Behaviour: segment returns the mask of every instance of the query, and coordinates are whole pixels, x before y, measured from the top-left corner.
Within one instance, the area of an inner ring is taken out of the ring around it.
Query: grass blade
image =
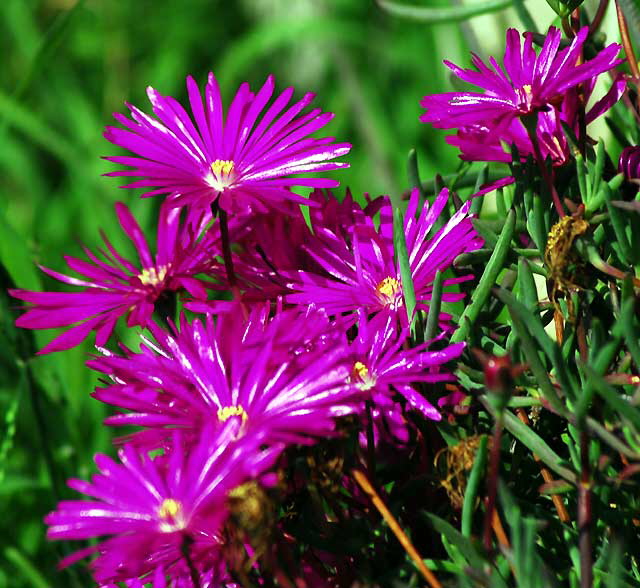
[[[476,3],[471,5],[455,6],[448,8],[423,7],[407,5],[386,0],[377,0],[378,5],[384,10],[392,15],[417,21],[431,23],[457,22],[466,20],[473,17],[499,11],[511,6],[511,0],[491,0],[481,3]]]
[[[538,300],[538,294],[530,264],[525,257],[520,257],[518,264],[518,287],[519,285],[521,299],[530,310],[535,310]]]
[[[13,94],[14,99],[20,98],[29,87],[39,71],[43,69],[62,42],[76,13],[84,6],[86,0],[78,0],[73,6],[56,17],[45,34],[40,46],[29,67],[26,74],[17,86]]]
[[[535,22],[532,17],[525,4],[524,0],[514,0],[513,2],[514,8],[522,24],[524,29],[531,32],[537,32],[537,28]]]
[[[19,551],[13,547],[7,547],[4,551],[5,558],[15,566],[28,583],[28,585],[34,588],[50,588],[49,582],[43,577],[34,564],[30,561]]]

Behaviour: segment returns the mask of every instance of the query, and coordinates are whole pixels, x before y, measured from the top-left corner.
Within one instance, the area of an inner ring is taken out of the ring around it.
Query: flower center
[[[352,380],[360,390],[368,390],[374,387],[376,383],[376,379],[371,375],[367,366],[362,361],[356,361],[354,364],[351,372]]]
[[[524,84],[521,88],[516,88],[516,94],[518,98],[518,107],[523,111],[527,112],[531,111],[533,99],[532,86],[528,84]]]
[[[383,304],[387,306],[395,303],[401,288],[400,283],[397,279],[390,277],[385,277],[376,287],[378,297]]]
[[[236,176],[235,171],[235,165],[233,161],[229,160],[219,160],[219,159],[212,162],[210,166],[211,170],[211,173],[207,179],[210,186],[217,191],[221,192],[235,181]]]
[[[365,364],[359,361],[355,361],[352,371],[353,375],[361,379],[363,379],[369,375],[369,371]]]
[[[146,286],[155,286],[162,282],[165,278],[167,273],[167,266],[162,266],[159,268],[151,267],[143,269],[141,273],[138,276],[141,283]]]
[[[186,522],[184,518],[182,503],[172,498],[167,498],[162,501],[157,511],[158,516],[161,520],[159,525],[160,531],[167,533],[184,529],[186,526]]]
[[[241,417],[244,424],[247,421],[248,415],[242,406],[227,406],[220,408],[217,412],[217,416],[220,422],[225,422],[231,417]]]

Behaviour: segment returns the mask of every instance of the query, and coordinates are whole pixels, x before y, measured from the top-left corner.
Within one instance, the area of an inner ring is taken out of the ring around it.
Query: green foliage
[[[89,396],[97,381],[83,365],[91,345],[46,357],[35,355],[51,335],[21,331],[12,325],[20,310],[6,288],[55,289],[53,280],[36,270],[33,261],[63,272],[62,254],[77,255],[81,243],[96,246],[102,228],[118,248],[128,246],[113,215],[113,202],[124,198],[149,230],[153,216],[149,204],[117,190],[118,181],[99,176],[113,168],[99,158],[115,151],[100,135],[126,100],[149,110],[142,90],[148,84],[184,100],[184,77],[191,72],[201,82],[214,69],[227,99],[243,79],[259,85],[269,71],[275,73],[279,89],[294,83],[297,93],[316,91],[318,104],[337,113],[330,133],[354,144],[349,169],[338,176],[360,199],[366,191],[397,194],[395,228],[402,226],[402,195],[414,186],[429,200],[445,185],[463,200],[486,184],[512,173],[516,185],[474,201],[475,227],[485,242],[483,248],[457,258],[458,274],[474,273],[478,281],[459,285],[466,302],[452,305],[442,301],[443,272],[437,275],[428,313],[417,315],[413,331],[418,343],[434,337],[440,310],[451,313],[458,327],[451,339],[468,344],[457,370],[460,389],[469,395],[465,410],[438,424],[419,422],[415,446],[397,463],[390,459],[374,468],[386,502],[415,541],[427,564],[446,585],[536,588],[580,583],[579,489],[586,479],[592,503],[590,534],[595,587],[640,586],[638,521],[640,453],[638,272],[640,261],[640,208],[637,187],[615,172],[616,149],[640,140],[636,115],[621,103],[609,115],[610,138],[588,146],[558,173],[556,189],[590,227],[573,242],[571,262],[551,267],[546,252],[549,234],[558,220],[537,166],[514,153],[511,172],[499,165],[461,164],[441,133],[418,123],[420,96],[450,88],[441,60],[461,61],[475,38],[454,23],[512,5],[527,28],[534,31],[533,2],[483,1],[458,6],[414,5],[378,0],[378,6],[347,1],[289,3],[277,0],[164,2],[12,0],[0,4],[0,25],[6,66],[0,70],[0,162],[4,192],[0,201],[0,492],[0,587],[78,587],[91,585],[82,565],[59,573],[55,564],[74,547],[46,542],[42,518],[61,499],[72,497],[63,480],[91,475],[94,452],[114,453],[110,430],[101,424],[108,410]],[[363,582],[412,587],[420,583],[409,558],[386,526],[365,509],[353,518],[341,518],[355,498],[345,489],[332,493],[314,477],[303,448],[290,468],[306,472],[305,487],[285,517],[287,528],[298,540],[329,553],[352,558]],[[484,366],[472,350],[509,358],[513,394],[503,414],[504,432],[496,450],[500,460],[497,513],[510,543],[486,550],[480,541],[486,510],[484,501],[495,411],[485,394]],[[444,483],[454,474],[431,464],[479,436],[478,448],[456,473],[463,502],[456,506]],[[395,243],[410,317],[415,304],[405,243],[400,233]],[[563,18],[582,2],[547,1]],[[634,31],[638,2],[620,1]],[[358,442],[354,433],[340,456],[348,464]],[[559,497],[570,515],[563,521],[551,497]],[[312,451],[335,450],[331,439]],[[554,478],[546,483],[541,466]]]
[[[466,20],[473,17],[498,11],[506,8],[511,5],[511,0],[491,0],[466,6],[458,6],[446,8],[413,6],[394,2],[387,0],[377,0],[378,5],[392,15],[430,24],[445,22],[453,22]]]

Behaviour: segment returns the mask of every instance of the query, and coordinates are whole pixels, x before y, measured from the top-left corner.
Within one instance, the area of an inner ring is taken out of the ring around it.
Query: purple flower
[[[38,292],[23,290],[10,290],[11,295],[32,304],[15,323],[22,328],[41,329],[72,326],[38,353],[44,353],[68,349],[80,343],[92,330],[96,330],[96,344],[102,346],[108,340],[119,318],[128,314],[127,326],[147,326],[157,304],[173,293],[183,289],[196,298],[207,299],[206,283],[194,276],[212,268],[215,253],[218,249],[212,231],[199,240],[200,233],[211,215],[204,215],[195,224],[192,217],[184,224],[180,222],[180,210],[164,203],[159,213],[156,259],[152,256],[140,227],[124,204],[116,203],[116,212],[122,228],[137,250],[140,264],[135,264],[119,254],[103,234],[106,249],[99,249],[103,259],[84,248],[88,261],[65,255],[67,266],[84,277],[82,279],[70,276],[42,267],[44,272],[62,282],[85,288],[80,292]]]
[[[349,384],[348,350],[342,332],[331,327],[325,315],[312,308],[303,311],[296,309],[278,312],[273,318],[267,320],[265,311],[253,310],[247,322],[242,320],[238,307],[235,312],[219,316],[216,322],[209,315],[204,323],[197,319],[189,324],[183,315],[178,333],[170,335],[158,327],[151,327],[157,344],[148,343],[139,353],[127,352],[125,358],[111,354],[89,362],[90,367],[112,376],[113,383],[95,391],[98,400],[133,411],[108,418],[105,423],[115,425],[137,425],[150,428],[134,435],[138,442],[151,448],[160,445],[169,428],[179,427],[194,435],[207,423],[213,421],[219,427],[229,420],[237,421],[240,427],[238,435],[249,433],[265,442],[309,442],[310,437],[329,435],[335,430],[334,418],[354,412],[358,390]]]
[[[371,217],[363,215],[362,221],[339,235],[327,228],[313,226],[317,237],[306,246],[309,254],[325,270],[325,275],[304,271],[293,273],[290,288],[296,292],[287,296],[287,301],[296,304],[314,304],[325,309],[328,314],[336,316],[344,313],[355,313],[359,308],[371,313],[387,309],[397,314],[401,321],[407,322],[402,283],[399,267],[394,255],[393,230],[393,212],[391,202],[385,197],[380,208],[380,225],[376,228]],[[482,240],[474,230],[469,213],[470,202],[465,203],[434,236],[428,236],[450,197],[445,188],[437,197],[431,207],[426,202],[416,219],[419,200],[418,191],[412,193],[406,213],[404,227],[411,271],[417,301],[429,301],[436,272],[448,269],[459,254],[481,248]],[[459,301],[465,295],[446,291],[442,300]],[[466,276],[444,280],[445,287],[471,278]],[[441,315],[444,321],[448,315]]]
[[[331,161],[348,153],[351,146],[346,143],[333,143],[333,137],[315,139],[308,136],[330,122],[334,115],[317,109],[301,114],[315,96],[310,93],[287,108],[295,90],[288,88],[266,108],[274,91],[274,78],[270,75],[260,90],[254,95],[246,82],[241,85],[224,117],[218,82],[211,72],[206,86],[204,106],[198,86],[192,77],[187,77],[187,89],[193,118],[171,96],[163,96],[151,87],[147,91],[156,119],[129,105],[133,121],[120,114],[113,115],[127,130],[108,126],[104,136],[113,143],[135,153],[138,157],[107,157],[108,160],[131,167],[131,171],[117,171],[107,175],[139,176],[143,178],[124,187],[154,187],[145,195],[176,194],[175,203],[207,208],[219,198],[220,207],[229,212],[246,210],[249,205],[261,211],[280,205],[284,201],[307,202],[304,198],[290,191],[290,186],[332,187],[339,185],[337,181],[310,177],[306,174],[348,167],[347,163]],[[292,174],[304,174],[293,179]]]
[[[580,84],[591,80],[623,62],[617,56],[621,46],[614,43],[606,47],[594,59],[578,64],[589,30],[585,25],[578,33],[567,48],[560,50],[561,32],[554,27],[550,28],[541,51],[537,56],[533,46],[533,33],[524,33],[525,43],[521,48],[520,33],[514,29],[507,30],[504,69],[491,57],[489,61],[492,67],[487,66],[477,55],[473,54],[472,61],[477,70],[463,69],[447,61],[444,62],[460,79],[484,89],[485,93],[455,92],[423,97],[421,104],[428,111],[420,117],[422,122],[430,123],[439,128],[454,128],[484,123],[489,120],[498,123],[508,125],[511,119],[546,110],[561,103],[566,92]]]
[[[403,396],[411,408],[418,409],[427,419],[440,420],[441,416],[432,403],[412,385],[420,382],[429,383],[455,380],[451,373],[441,368],[442,365],[460,356],[465,347],[464,343],[452,344],[440,350],[428,350],[434,341],[427,342],[409,349],[404,349],[403,345],[409,338],[409,328],[397,329],[397,322],[391,313],[379,313],[369,321],[363,311],[359,312],[358,334],[350,347],[354,361],[351,378],[355,386],[368,393],[375,404],[380,406],[389,405],[397,394]]]
[[[640,146],[628,146],[623,149],[619,159],[618,171],[624,174],[625,178],[629,180],[636,180],[640,179]]]
[[[62,567],[96,552],[100,554],[91,564],[98,583],[131,580],[163,566],[166,571],[178,575],[189,571],[183,555],[186,549],[194,562],[214,559],[222,541],[220,530],[227,517],[226,499],[228,492],[250,478],[259,475],[271,466],[277,454],[277,448],[266,451],[260,450],[256,441],[248,437],[236,441],[236,426],[231,423],[215,432],[210,428],[205,429],[196,445],[186,447],[178,434],[174,434],[170,447],[165,448],[165,453],[153,459],[126,444],[119,452],[121,464],[100,453],[95,459],[100,473],[93,476],[91,482],[75,479],[68,481],[70,487],[94,499],[61,501],[56,511],[48,514],[44,521],[49,525],[48,539],[85,539],[107,535],[111,537],[90,548],[79,551],[62,561]]]
[[[503,69],[492,57],[490,68],[474,53],[472,60],[478,71],[462,69],[448,62],[444,62],[460,79],[485,89],[484,93],[456,92],[425,96],[420,104],[427,110],[420,118],[421,122],[430,123],[437,128],[458,128],[457,134],[447,138],[447,142],[458,147],[463,160],[511,162],[511,153],[503,149],[503,143],[515,144],[523,160],[529,155],[538,156],[529,134],[521,120],[536,115],[536,138],[542,159],[549,157],[554,165],[562,165],[572,157],[561,122],[567,124],[579,138],[583,121],[587,125],[608,110],[622,96],[627,82],[619,75],[609,92],[589,110],[581,122],[580,114],[590,97],[597,77],[623,61],[616,58],[621,46],[610,44],[594,58],[578,65],[589,27],[582,28],[567,48],[559,50],[561,35],[559,30],[551,27],[541,51],[537,56],[532,45],[533,34],[525,33],[524,48],[520,43],[520,34],[514,29],[508,29]]]
[[[300,205],[291,205],[288,214],[259,213],[251,215],[250,230],[241,235],[235,242],[238,253],[234,255],[234,267],[237,280],[242,291],[242,299],[245,304],[260,304],[286,294],[286,272],[311,265],[316,266],[303,248],[312,234],[301,212]]]
[[[290,292],[288,285],[291,273],[300,270],[305,270],[323,274],[323,267],[309,255],[306,247],[313,239],[312,233],[298,205],[293,205],[287,215],[257,214],[251,216],[251,230],[240,236],[235,242],[241,251],[235,256],[234,263],[236,275],[243,291],[243,302],[253,304],[273,300]],[[338,201],[331,191],[316,189],[309,196],[310,206],[309,211],[314,230],[329,230],[333,233],[340,235],[354,224],[365,222],[366,213],[354,201],[348,188],[342,201]]]
[[[505,150],[504,144],[515,145],[522,161],[526,160],[529,155],[537,156],[531,138],[519,119],[511,119],[508,125],[487,121],[481,124],[462,126],[457,133],[446,138],[448,143],[460,148],[460,159],[471,161],[494,161],[507,163],[511,162],[511,149]],[[568,91],[559,107],[554,107],[537,115],[536,140],[543,160],[550,159],[552,166],[561,166],[571,160],[572,155],[562,122],[571,128],[577,137],[581,138],[582,128],[578,106],[587,102],[592,92],[595,81],[583,83],[582,96],[574,90]],[[587,111],[584,118],[585,125],[589,124],[613,106],[626,90],[626,80],[621,75],[614,82],[608,93]]]

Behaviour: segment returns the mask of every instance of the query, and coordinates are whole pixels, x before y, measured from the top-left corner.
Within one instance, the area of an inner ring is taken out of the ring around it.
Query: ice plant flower
[[[584,63],[579,63],[589,27],[583,27],[565,50],[560,50],[561,32],[551,26],[539,55],[533,50],[531,33],[525,33],[525,43],[521,48],[520,34],[514,29],[508,29],[503,69],[492,57],[488,67],[475,53],[471,59],[478,71],[464,69],[445,61],[446,65],[461,79],[484,89],[485,93],[455,92],[425,96],[420,104],[427,110],[420,118],[421,122],[430,123],[437,128],[458,129],[457,134],[447,137],[447,142],[458,147],[463,160],[511,162],[510,149],[505,150],[502,144],[515,145],[523,161],[530,155],[544,160],[548,157],[555,166],[562,165],[570,159],[571,155],[562,124],[566,124],[580,138],[582,124],[588,124],[608,110],[621,96],[627,84],[622,76],[617,77],[607,94],[589,109],[582,120],[580,115],[592,93],[597,77],[622,62],[617,56],[620,46],[614,43],[608,46],[592,59]],[[533,145],[531,132],[534,127],[537,145]]]
[[[293,309],[279,312],[269,320],[263,311],[254,310],[245,324],[239,311],[219,316],[216,322],[209,315],[204,322],[196,319],[190,324],[183,315],[178,333],[170,335],[158,327],[151,327],[157,343],[144,345],[140,353],[127,352],[125,358],[111,353],[89,362],[90,367],[111,376],[114,382],[96,390],[95,395],[99,400],[132,411],[107,418],[105,422],[112,425],[136,425],[149,428],[132,436],[148,448],[160,446],[169,429],[179,427],[195,437],[205,424],[212,421],[221,427],[231,419],[239,424],[238,437],[249,433],[266,443],[281,442],[291,443],[308,442],[314,437],[329,435],[335,430],[334,418],[354,412],[356,408],[354,400],[359,391],[349,384],[348,350],[342,332],[332,328],[325,314],[311,308],[304,311]]]
[[[277,454],[276,449],[261,450],[256,442],[246,435],[240,443],[236,439],[234,422],[214,431],[211,427],[204,429],[198,444],[185,446],[179,434],[174,434],[170,445],[163,455],[151,458],[126,444],[119,452],[120,463],[104,455],[97,455],[95,461],[100,473],[93,476],[90,482],[76,479],[68,480],[69,487],[93,498],[89,500],[72,500],[60,502],[57,509],[45,518],[49,539],[83,539],[110,536],[93,547],[76,552],[61,562],[62,567],[96,552],[99,556],[90,564],[99,583],[132,580],[163,566],[167,573],[188,573],[189,565],[183,553],[189,552],[192,566],[202,559],[213,559],[222,541],[220,531],[228,513],[226,502],[229,491],[251,478],[262,474],[272,463]]]
[[[290,280],[290,272],[305,270],[322,274],[323,270],[321,265],[311,257],[305,248],[313,238],[312,233],[299,207],[295,204],[287,215],[264,214],[255,214],[251,216],[251,229],[234,242],[240,251],[234,258],[236,275],[243,291],[243,302],[250,303],[262,302],[286,295],[289,291],[287,285]],[[378,200],[367,213],[354,201],[348,188],[341,202],[336,198],[332,191],[316,189],[309,195],[309,210],[311,222],[315,231],[330,230],[333,234],[340,235],[355,223],[364,223],[367,214],[371,215],[376,212],[383,199]]]
[[[460,356],[465,347],[464,343],[452,344],[438,350],[429,349],[434,345],[432,341],[404,350],[403,345],[409,338],[409,328],[398,329],[397,323],[391,313],[380,313],[368,320],[365,312],[359,311],[358,334],[350,346],[353,362],[351,380],[358,388],[369,393],[372,401],[377,405],[389,405],[398,394],[405,398],[409,407],[419,410],[427,419],[440,420],[441,416],[433,404],[413,385],[421,382],[430,383],[455,380],[453,374],[440,366]]]
[[[513,118],[508,125],[496,125],[494,121],[486,121],[480,124],[468,125],[459,128],[456,134],[447,137],[446,141],[460,149],[460,158],[469,161],[494,161],[508,163],[512,161],[511,145],[515,145],[522,161],[526,160],[528,156],[540,157],[544,160],[549,160],[554,167],[561,166],[571,160],[572,154],[562,123],[572,129],[577,138],[582,138],[582,124],[588,125],[610,109],[619,99],[626,89],[626,80],[620,75],[605,95],[587,110],[582,121],[579,112],[580,106],[585,104],[591,95],[596,79],[584,83],[581,94],[572,89],[566,93],[560,105],[537,114],[536,138],[539,155],[534,146],[529,134],[519,119]]]
[[[402,322],[407,323],[402,280],[398,263],[394,256],[393,227],[393,212],[390,200],[385,197],[380,208],[380,225],[376,228],[371,217],[367,216],[348,231],[339,235],[328,229],[314,227],[317,237],[306,246],[309,254],[324,270],[324,275],[304,270],[293,274],[289,287],[296,292],[287,295],[287,301],[296,304],[316,304],[332,316],[350,312],[354,322],[359,308],[371,313],[387,310],[394,312]],[[404,229],[416,297],[423,308],[430,297],[436,272],[451,267],[455,258],[461,253],[475,250],[481,247],[482,241],[473,227],[469,212],[470,202],[465,203],[434,235],[428,236],[448,201],[449,191],[445,188],[436,198],[431,208],[426,202],[416,218],[419,201],[418,190],[413,190],[405,216]],[[445,292],[442,300],[455,301],[463,297],[462,293]],[[472,276],[445,279],[445,287],[471,278]],[[441,319],[449,318],[443,314]]]
[[[14,289],[9,291],[11,295],[29,303],[28,309],[16,322],[17,326],[33,329],[44,329],[60,327],[71,327],[48,344],[38,353],[44,353],[68,349],[78,344],[92,331],[96,330],[96,344],[102,346],[108,340],[119,318],[126,315],[128,326],[146,326],[157,306],[166,303],[171,306],[171,295],[182,289],[195,298],[207,299],[206,282],[194,276],[212,268],[216,251],[220,250],[213,231],[198,239],[208,217],[203,215],[194,227],[193,222],[180,223],[180,210],[166,203],[161,207],[158,224],[157,249],[154,259],[139,225],[124,204],[118,202],[115,206],[119,222],[124,232],[134,245],[139,257],[139,265],[121,256],[103,234],[106,248],[99,250],[102,257],[93,254],[88,248],[83,248],[89,261],[69,256],[64,257],[68,266],[83,277],[77,278],[42,267],[43,272],[64,283],[84,288],[79,292],[40,292]]]
[[[311,233],[298,204],[290,206],[287,214],[259,213],[251,215],[250,230],[235,240],[234,266],[236,278],[243,295],[242,299],[245,304],[262,304],[266,301],[275,299],[287,293],[285,272],[314,264],[304,250],[303,245],[309,240]]]
[[[311,177],[306,174],[348,167],[347,163],[333,161],[349,152],[351,146],[347,143],[334,143],[332,137],[314,139],[310,135],[326,125],[333,117],[333,113],[323,113],[319,108],[302,113],[315,97],[309,93],[289,107],[294,88],[287,88],[266,108],[274,92],[274,79],[271,75],[255,95],[247,83],[241,84],[225,116],[217,79],[211,72],[206,83],[204,104],[198,87],[191,75],[187,79],[187,89],[192,116],[172,97],[162,95],[151,87],[146,90],[156,118],[148,115],[132,105],[128,105],[132,119],[116,113],[114,118],[126,128],[107,127],[105,137],[110,141],[134,153],[138,157],[124,156],[107,157],[111,161],[128,166],[132,170],[111,172],[115,176],[136,176],[143,178],[124,187],[156,188],[145,195],[165,194],[174,195],[175,203],[206,207],[217,201],[222,209],[228,212],[246,210],[248,206],[264,211],[286,201],[306,202],[303,198],[290,191],[290,186],[335,187],[338,181]]]
[[[485,123],[492,120],[495,126],[501,128],[508,126],[512,119],[546,111],[562,102],[565,93],[584,82],[590,81],[623,62],[617,56],[621,47],[615,43],[609,45],[589,61],[580,63],[583,47],[590,30],[585,26],[576,35],[569,46],[560,51],[561,31],[551,26],[539,55],[533,49],[533,33],[524,33],[524,46],[521,46],[520,33],[515,29],[508,29],[504,59],[504,70],[493,57],[489,60],[491,67],[485,64],[477,55],[473,54],[472,61],[477,70],[464,69],[445,60],[446,65],[462,80],[484,89],[485,93],[469,92],[455,92],[426,96],[420,102],[427,112],[420,117],[422,122],[433,124],[437,128],[455,128]]]

